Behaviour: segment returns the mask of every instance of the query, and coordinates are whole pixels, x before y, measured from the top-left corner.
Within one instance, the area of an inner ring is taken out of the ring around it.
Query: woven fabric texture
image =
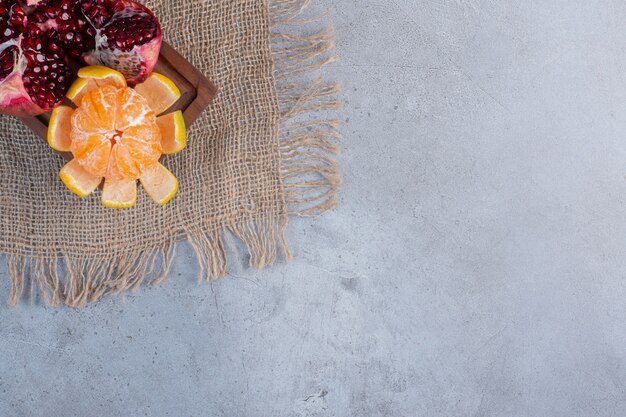
[[[106,209],[100,203],[97,195],[83,200],[68,192],[57,176],[65,161],[19,121],[7,116],[0,117],[0,238],[0,251],[7,255],[12,289],[11,302],[19,302],[30,288],[46,303],[78,306],[95,301],[101,296],[135,288],[147,279],[157,281],[166,277],[177,240],[189,239],[196,252],[204,277],[208,279],[224,275],[226,268],[225,233],[244,241],[249,251],[252,266],[260,268],[273,263],[280,255],[289,256],[283,237],[288,215],[321,211],[336,205],[337,173],[331,154],[336,152],[335,137],[336,123],[331,120],[310,121],[308,126],[297,120],[298,115],[336,107],[336,87],[318,82],[313,90],[296,81],[329,61],[322,57],[333,47],[330,33],[301,37],[277,30],[295,22],[307,1],[223,0],[186,0],[182,2],[145,0],[160,18],[166,40],[219,87],[219,93],[208,109],[189,130],[188,148],[180,154],[165,157],[162,161],[180,180],[180,192],[167,206],[159,207],[141,190],[136,207],[128,210]]]

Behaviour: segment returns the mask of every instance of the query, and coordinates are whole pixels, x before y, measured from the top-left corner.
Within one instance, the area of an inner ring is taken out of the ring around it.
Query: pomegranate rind
[[[97,189],[103,179],[95,176],[94,176],[85,170],[76,159],[74,159],[66,164],[61,170],[59,174],[60,178],[69,190],[80,197],[85,198],[89,196]]]
[[[135,52],[144,59],[145,63],[144,71],[135,77],[130,78],[127,82],[131,85],[136,85],[145,81],[153,71],[158,61],[161,47],[162,45],[162,37],[159,33],[159,36],[146,44],[135,48]]]
[[[60,152],[69,152],[71,144],[71,137],[70,135],[72,126],[71,122],[71,118],[74,112],[74,109],[70,107],[61,105],[53,110],[50,119],[47,138],[49,146],[53,149]]]
[[[15,72],[7,77],[0,85],[0,113],[20,117],[27,117],[41,114],[46,111],[34,102],[33,102],[24,86],[22,78],[19,73]]]
[[[179,183],[176,177],[165,167],[161,163],[157,163],[145,169],[139,180],[147,194],[158,204],[162,206],[172,200],[177,193],[179,188]]]
[[[117,50],[105,49],[97,49],[88,53],[83,56],[83,61],[91,66],[101,65],[115,69],[122,73],[130,86],[135,86],[145,81],[156,66],[159,56],[162,43],[162,38],[160,36],[145,44],[134,47],[131,51],[125,52]],[[142,67],[141,71],[136,73],[126,66],[132,67],[132,65],[125,62],[136,58],[141,63]]]
[[[176,111],[176,112],[161,116],[157,118],[157,123],[161,131],[161,143],[162,153],[168,155],[179,153],[186,148],[186,139],[187,135],[186,131],[186,127],[182,111]]]
[[[125,209],[133,207],[136,203],[137,199],[137,187],[136,180],[124,179],[126,180],[119,180],[105,179],[103,189],[101,202],[105,207],[119,209]]]

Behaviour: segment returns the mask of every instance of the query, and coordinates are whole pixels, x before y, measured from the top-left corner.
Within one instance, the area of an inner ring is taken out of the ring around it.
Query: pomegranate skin
[[[41,114],[46,111],[34,103],[26,91],[23,83],[21,74],[14,72],[0,83],[0,113],[21,117],[26,117]]]
[[[128,80],[128,83],[133,86],[146,80],[147,78],[154,69],[158,61],[161,47],[162,45],[162,36],[159,36],[146,44],[135,48],[136,48],[136,53],[143,58],[145,67],[144,67],[142,72],[138,74],[134,77]]]

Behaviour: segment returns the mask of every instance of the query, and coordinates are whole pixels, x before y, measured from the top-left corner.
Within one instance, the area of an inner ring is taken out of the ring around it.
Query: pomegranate
[[[78,59],[90,65],[104,65],[122,72],[131,86],[143,82],[153,70],[157,62],[162,40],[161,27],[156,17],[148,8],[132,0],[0,0],[0,113],[23,116],[40,114],[55,107],[62,101],[71,81],[68,57]]]
[[[162,34],[159,22],[152,12],[144,6],[136,2],[128,0],[107,0],[103,1],[81,0],[82,8],[92,23],[95,30],[95,48],[90,44],[86,46],[91,50],[83,55],[83,60],[90,65],[104,65],[115,69],[124,74],[129,84],[133,86],[144,81],[152,71],[157,62],[162,42]]]
[[[0,0],[0,112],[18,116],[25,116],[43,113],[55,107],[63,100],[71,79],[70,69],[68,59],[64,51],[45,37],[43,31],[36,25],[30,23],[23,8],[14,0]]]
[[[48,34],[74,58],[81,58],[87,65],[104,65],[117,70],[124,74],[129,84],[135,85],[144,81],[153,69],[157,62],[162,40],[161,28],[158,20],[148,8],[134,1],[128,0],[30,0],[39,2],[32,16]]]

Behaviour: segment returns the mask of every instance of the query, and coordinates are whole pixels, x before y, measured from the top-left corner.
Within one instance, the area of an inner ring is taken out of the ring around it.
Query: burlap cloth
[[[252,267],[260,268],[274,263],[277,258],[290,256],[283,237],[289,214],[313,214],[336,206],[339,175],[334,155],[337,151],[337,121],[318,116],[337,107],[338,86],[317,79],[316,71],[332,60],[333,38],[329,30],[309,36],[295,35],[306,31],[307,21],[301,14],[308,0],[145,0],[161,19],[165,39],[221,89],[209,110],[189,129],[188,148],[178,155],[165,157],[163,163],[180,179],[180,192],[170,204],[159,208],[141,190],[137,206],[129,210],[113,210],[102,207],[97,196],[83,200],[71,194],[57,177],[64,160],[16,119],[0,116],[0,251],[7,256],[11,286],[10,303],[16,303],[26,297],[55,305],[80,306],[108,295],[139,287],[143,282],[158,282],[167,277],[177,241],[188,238],[195,250],[204,280],[223,276],[227,269],[225,243],[230,235],[245,242]]]

